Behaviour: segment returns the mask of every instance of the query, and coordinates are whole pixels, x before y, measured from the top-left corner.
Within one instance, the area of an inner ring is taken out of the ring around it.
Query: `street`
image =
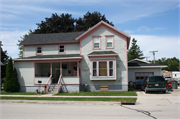
[[[142,91],[137,91],[138,97],[138,101],[137,99],[136,105],[126,105],[120,106],[120,102],[88,102],[82,101],[84,102],[68,101],[52,101],[54,102],[48,101],[8,101],[2,100],[1,103],[1,111],[2,109],[1,118],[4,119],[60,119],[114,119],[167,119],[180,119],[180,115],[178,115],[178,112],[180,112],[180,99],[179,97],[180,95],[179,89],[177,89],[172,92],[167,92],[166,94],[158,93],[150,93],[146,94]]]

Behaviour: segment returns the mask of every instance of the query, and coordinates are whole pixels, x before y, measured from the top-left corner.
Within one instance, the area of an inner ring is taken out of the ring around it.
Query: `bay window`
[[[92,77],[114,77],[114,61],[112,60],[108,60],[104,61],[92,61]]]

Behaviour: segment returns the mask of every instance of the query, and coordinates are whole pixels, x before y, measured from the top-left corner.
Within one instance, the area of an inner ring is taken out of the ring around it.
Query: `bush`
[[[7,92],[18,92],[20,89],[20,85],[18,81],[17,74],[17,72],[15,68],[13,70],[13,65],[11,57],[10,60],[8,62],[6,70],[6,78],[4,84],[4,90]]]
[[[133,86],[129,85],[128,86],[128,91],[133,91],[134,90]]]

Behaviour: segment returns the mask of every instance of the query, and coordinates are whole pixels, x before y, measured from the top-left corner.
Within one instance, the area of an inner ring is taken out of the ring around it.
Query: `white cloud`
[[[134,33],[134,31],[128,30],[124,30],[125,33],[129,34]]]
[[[150,31],[151,29],[146,26],[142,26],[137,29],[139,31]]]
[[[18,58],[18,56],[19,50],[17,45],[18,41],[19,39],[20,41],[20,37],[28,33],[28,31],[1,31],[0,34],[0,41],[2,41],[3,47],[2,45],[3,50],[7,50],[8,56],[12,57],[13,58]]]
[[[148,52],[151,51],[158,50],[157,54],[156,52],[155,55],[156,59],[159,59],[163,57],[170,58],[175,57],[180,58],[179,54],[180,52],[178,48],[179,46],[180,48],[180,42],[178,42],[178,37],[170,36],[162,36],[146,35],[131,35],[130,34],[131,38],[135,38],[137,40],[137,44],[139,45],[141,50],[143,51],[144,55],[145,56],[149,56],[151,57],[147,60],[152,60],[153,58],[153,54]]]

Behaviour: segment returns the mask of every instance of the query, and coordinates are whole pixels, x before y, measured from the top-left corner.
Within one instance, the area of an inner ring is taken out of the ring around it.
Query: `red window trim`
[[[92,36],[92,49],[101,49],[101,36]],[[94,48],[94,38],[99,38],[99,48]]]
[[[114,35],[106,35],[105,38],[105,45],[106,49],[114,49]],[[112,47],[107,47],[107,38],[110,37],[112,38]]]
[[[108,59],[106,60],[91,60],[91,78],[114,78],[115,76],[115,60],[113,59]],[[107,63],[107,76],[99,76],[99,62],[101,61],[106,61]],[[109,76],[109,61],[113,61],[113,76]],[[93,62],[94,62],[98,63],[96,65],[96,70],[97,76],[93,76]]]

